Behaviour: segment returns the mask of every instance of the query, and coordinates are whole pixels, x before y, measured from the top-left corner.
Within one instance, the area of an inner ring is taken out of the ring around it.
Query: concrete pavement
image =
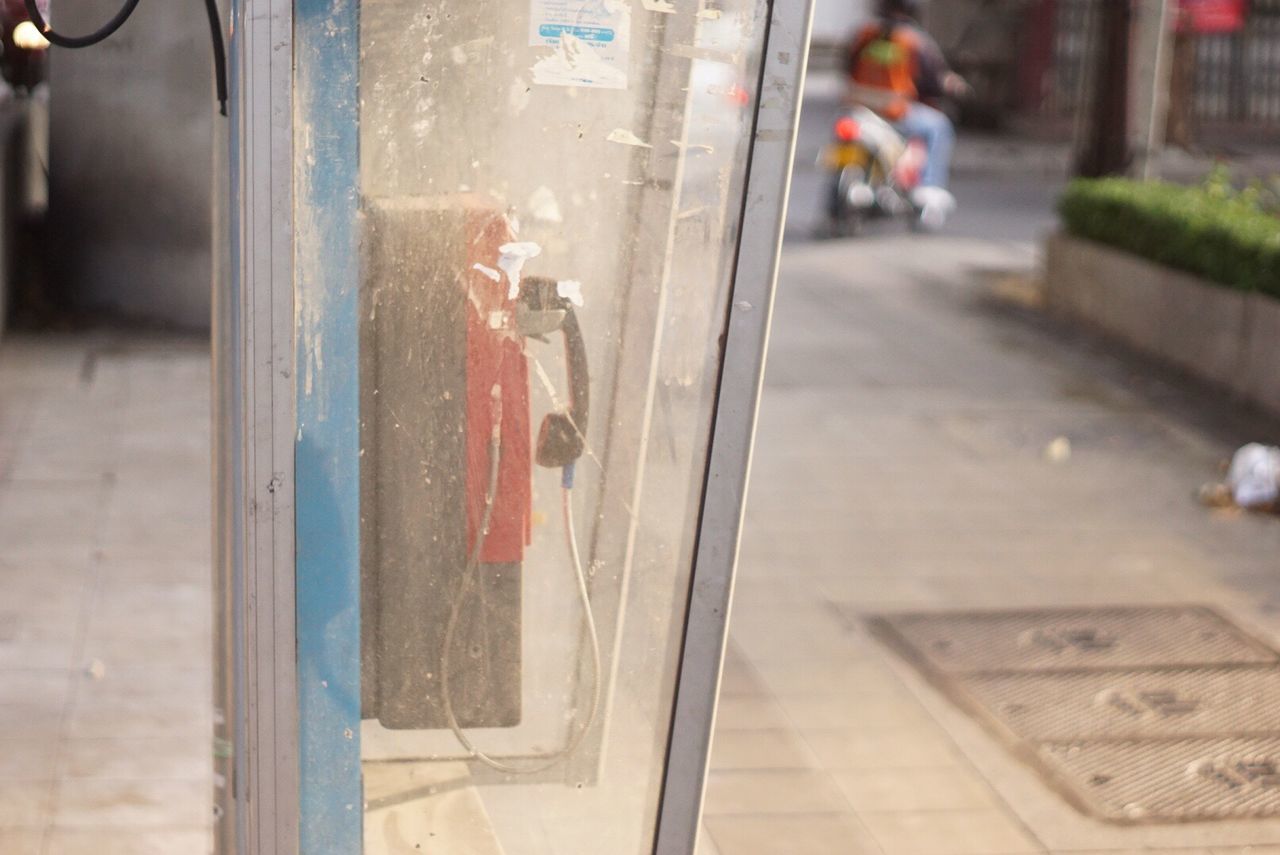
[[[897,610],[1192,602],[1213,604],[1273,644],[1280,638],[1280,524],[1271,519],[1209,513],[1191,501],[1193,491],[1241,441],[1280,439],[1278,428],[1179,378],[991,296],[991,285],[1036,267],[1035,235],[1051,223],[1052,183],[959,177],[963,208],[946,236],[923,239],[891,223],[856,242],[792,243],[785,257],[700,855],[1005,855],[1078,852],[1280,853],[1280,830],[1270,820],[1120,828],[1087,818],[865,629],[865,616]],[[90,336],[40,339],[9,337],[0,348],[0,850],[5,855],[204,853],[209,839],[208,364],[202,343]],[[801,169],[792,218],[807,216],[819,181]],[[1050,462],[1044,450],[1058,436],[1071,439],[1070,459]]]
[[[1276,425],[1244,415],[1222,398],[989,296],[996,270],[1033,270],[1036,256],[1024,243],[888,235],[864,241],[793,246],[785,255],[731,635],[734,651],[728,665],[706,819],[711,841],[699,855],[792,855],[862,853],[945,855],[1095,851],[1280,852],[1280,826],[1270,820],[1122,828],[1086,818],[867,631],[865,616],[907,610],[1194,602],[1213,604],[1274,643],[1280,636],[1280,523],[1273,519],[1207,513],[1191,499],[1194,489],[1240,441],[1278,438]],[[1045,447],[1062,435],[1073,443],[1069,460],[1046,460]]]
[[[794,246],[785,263],[700,855],[799,855],[1169,851],[1263,852],[1280,841],[1273,821],[1120,829],[1085,818],[864,629],[863,615],[901,609],[1195,601],[1213,603],[1273,641],[1280,629],[1279,526],[1274,520],[1206,513],[1190,497],[1237,441],[1275,436],[1274,428],[1163,372],[988,298],[993,271],[1033,266],[1035,253],[1020,243],[890,235],[859,242]],[[0,760],[0,851],[10,855],[206,851],[208,795],[207,363],[197,342],[18,338],[7,341],[0,356],[0,504],[5,592],[0,713],[6,725]],[[1044,446],[1064,434],[1074,442],[1069,461],[1049,463]]]
[[[0,702],[0,852],[4,855],[172,855],[206,852],[210,845],[210,649],[207,348],[196,341],[93,336],[28,338],[10,335],[0,347]]]

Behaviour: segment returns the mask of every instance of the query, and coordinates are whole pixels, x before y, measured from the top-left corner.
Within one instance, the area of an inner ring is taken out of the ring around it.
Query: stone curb
[[[1096,328],[1138,350],[1172,364],[1197,377],[1223,387],[1280,416],[1280,300],[1264,295],[1237,291],[1097,243],[1059,233],[1049,237],[1046,254],[1045,299],[1050,310]]]

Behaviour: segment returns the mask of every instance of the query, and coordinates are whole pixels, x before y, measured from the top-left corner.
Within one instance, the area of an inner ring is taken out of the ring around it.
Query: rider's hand
[[[946,93],[952,97],[960,99],[964,99],[973,95],[973,89],[967,81],[962,77],[954,72],[948,72],[943,80],[943,87]]]

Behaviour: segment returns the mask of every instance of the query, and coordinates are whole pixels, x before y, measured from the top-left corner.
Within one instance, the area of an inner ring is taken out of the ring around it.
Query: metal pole
[[[1129,158],[1129,137],[1128,133],[1130,48],[1132,15],[1131,0],[1102,0],[1099,25],[1099,47],[1093,84],[1095,89],[1088,138],[1076,172],[1084,177],[1098,177],[1122,173],[1127,169]]]
[[[1165,141],[1172,67],[1172,28],[1175,0],[1142,0],[1138,10],[1136,40],[1134,125],[1135,129],[1133,175],[1144,180],[1152,180],[1159,177],[1160,160]]]

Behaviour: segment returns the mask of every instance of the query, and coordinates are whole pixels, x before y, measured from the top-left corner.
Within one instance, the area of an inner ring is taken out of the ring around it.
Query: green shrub
[[[1275,191],[1260,185],[1237,191],[1223,173],[1215,173],[1204,185],[1191,187],[1158,182],[1138,182],[1116,178],[1072,181],[1060,201],[1059,210],[1069,234],[1110,245],[1177,269],[1187,271],[1226,286],[1263,292],[1280,298],[1280,219],[1270,213],[1276,200]]]

